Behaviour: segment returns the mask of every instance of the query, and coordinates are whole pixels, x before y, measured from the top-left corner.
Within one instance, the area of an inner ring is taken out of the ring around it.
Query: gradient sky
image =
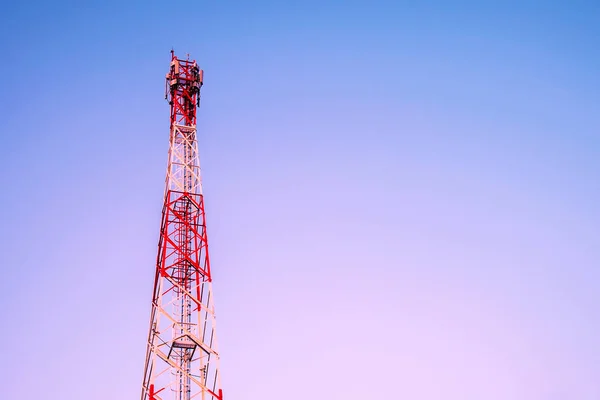
[[[0,8],[2,90],[0,94],[0,247],[1,252],[0,307],[1,398],[26,400],[139,399],[168,146],[168,106],[162,94],[172,46],[180,57],[189,52],[205,71],[199,127],[225,400],[387,399],[434,400],[596,400],[600,398],[600,2],[460,1],[305,1],[95,2],[3,2]]]

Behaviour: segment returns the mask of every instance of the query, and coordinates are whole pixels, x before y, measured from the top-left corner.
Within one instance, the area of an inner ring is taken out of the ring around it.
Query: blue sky
[[[139,398],[168,143],[168,106],[162,97],[171,48],[198,60],[205,73],[198,129],[207,211],[225,397],[231,399],[373,398],[438,400],[539,400],[600,398],[599,230],[600,114],[600,7],[592,2],[327,2],[88,2],[33,2],[0,5],[3,89],[0,95],[0,219],[3,278],[0,282],[1,348],[5,361],[0,380],[5,398],[92,399]]]

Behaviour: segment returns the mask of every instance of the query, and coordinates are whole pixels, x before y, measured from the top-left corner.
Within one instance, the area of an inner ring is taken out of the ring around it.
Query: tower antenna
[[[171,61],[169,71],[166,76],[166,97],[170,105],[170,140],[164,199],[152,298],[151,312],[141,400],[223,400],[223,393],[221,388],[215,326],[214,302],[204,206],[197,140],[196,114],[200,92],[203,82],[203,72],[194,60],[184,60],[177,58],[171,49]]]

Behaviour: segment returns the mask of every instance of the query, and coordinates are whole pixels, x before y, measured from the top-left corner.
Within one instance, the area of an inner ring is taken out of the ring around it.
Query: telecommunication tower
[[[193,60],[177,58],[172,50],[170,69],[166,76],[166,98],[170,105],[170,141],[162,217],[154,283],[149,331],[141,396],[142,400],[223,400],[219,371],[219,355],[216,349],[214,302],[211,285],[211,274],[197,140],[196,113],[200,98],[200,90],[203,83],[203,72]]]

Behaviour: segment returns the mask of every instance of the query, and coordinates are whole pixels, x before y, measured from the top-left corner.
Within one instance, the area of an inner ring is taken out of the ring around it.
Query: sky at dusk
[[[211,255],[223,389],[225,400],[397,400],[600,400],[600,2],[591,1],[259,1],[1,2],[0,29],[2,88],[0,92],[0,316],[1,398],[27,400],[138,399],[141,387],[169,140],[169,108],[163,96],[172,47],[181,58],[189,53],[205,71],[198,130]]]

